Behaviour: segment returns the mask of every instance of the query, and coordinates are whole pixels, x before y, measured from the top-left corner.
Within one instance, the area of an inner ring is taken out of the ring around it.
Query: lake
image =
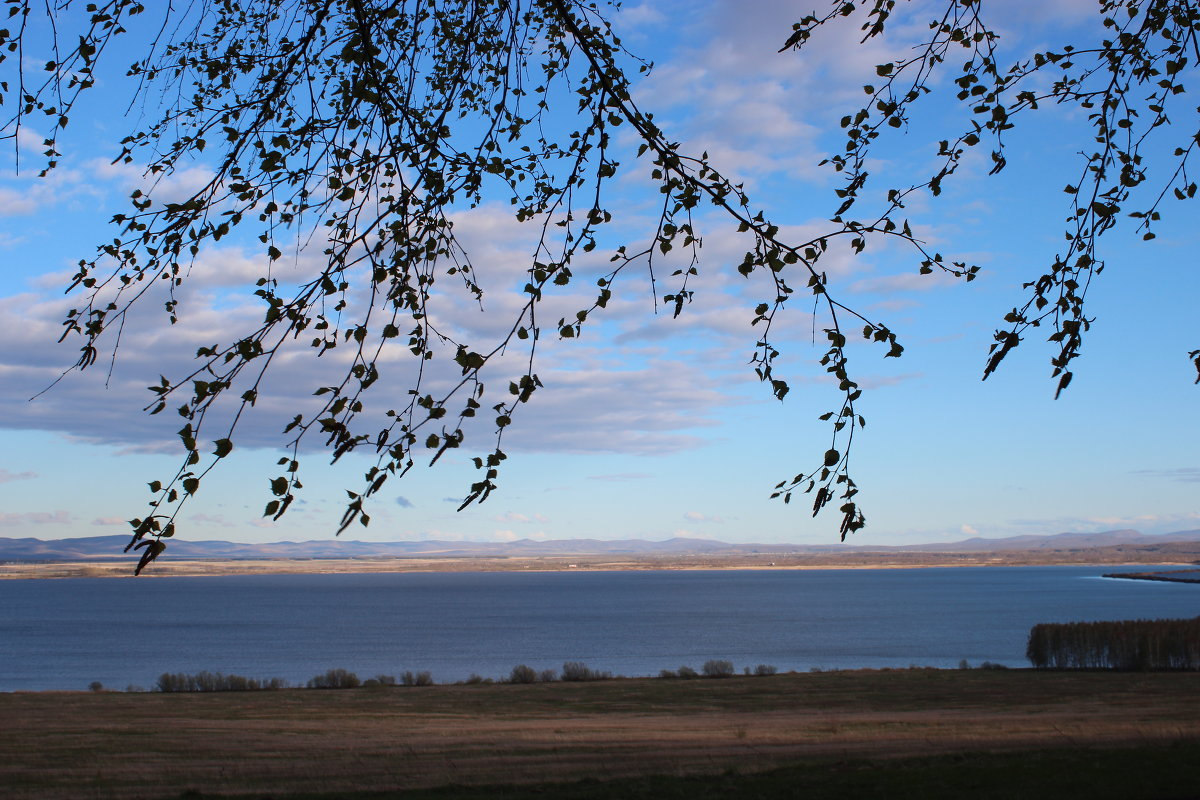
[[[962,660],[1022,666],[1028,629],[1039,622],[1200,616],[1200,585],[1106,579],[1100,574],[1138,567],[986,567],[980,568],[294,575],[0,581],[0,691],[86,688],[94,680],[110,688],[153,687],[159,673],[213,671],[299,682],[337,666],[363,677],[428,669],[438,683],[462,680],[473,674],[500,679],[518,664],[558,670],[567,660],[623,675],[652,675],[684,665],[699,669],[708,659],[728,659],[738,668],[770,663],[781,671],[922,666],[954,667]]]

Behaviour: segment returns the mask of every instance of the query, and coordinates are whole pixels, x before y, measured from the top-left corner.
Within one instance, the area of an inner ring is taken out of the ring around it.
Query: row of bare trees
[[[1200,670],[1200,617],[1190,619],[1174,619],[1052,623],[1036,624],[1030,632],[1026,655],[1035,668],[1099,668],[1133,670]]]
[[[279,678],[259,679],[218,672],[202,671],[194,674],[176,673],[162,673],[156,684],[156,689],[161,692],[220,692],[243,691],[276,690],[290,687],[288,682]]]

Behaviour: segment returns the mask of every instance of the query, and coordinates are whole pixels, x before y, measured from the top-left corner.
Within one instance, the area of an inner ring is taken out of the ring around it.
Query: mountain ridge
[[[799,554],[926,552],[931,553],[975,553],[1023,550],[1071,550],[1128,545],[1142,546],[1180,542],[1200,541],[1200,529],[1148,536],[1130,528],[1093,533],[1068,532],[1048,535],[1031,534],[992,539],[976,537],[955,542],[896,545],[732,543],[717,540],[679,537],[658,541],[635,539],[608,540],[592,539],[540,540],[524,539],[511,542],[453,541],[413,541],[367,542],[355,540],[327,540],[296,542],[249,543],[226,541],[172,541],[169,553],[177,559],[230,559],[429,558],[514,557],[634,554],[638,555]],[[106,561],[129,556],[123,552],[130,539],[125,534],[64,539],[0,538],[0,561]]]

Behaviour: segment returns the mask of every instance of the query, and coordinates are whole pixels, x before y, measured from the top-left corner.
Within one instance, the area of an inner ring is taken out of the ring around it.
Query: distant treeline
[[[163,673],[158,679],[154,690],[161,692],[225,692],[292,689],[290,682],[280,678],[258,679],[232,674],[203,671],[195,674],[177,673]],[[362,680],[353,672],[337,667],[317,676],[294,688],[323,689],[345,689],[435,685],[429,671],[405,672],[398,679],[388,674]],[[517,665],[506,678],[501,678],[499,682],[517,684],[558,681],[573,682],[609,680],[615,678],[611,672],[593,669],[581,662],[565,662],[561,672],[551,669],[538,671],[525,664]],[[701,673],[684,665],[677,671],[663,670],[659,678],[722,678],[735,676],[733,663],[725,660],[710,660],[704,664]],[[745,667],[744,675],[767,676],[776,674],[775,666],[761,664],[753,668]],[[470,684],[498,682],[472,674],[464,683]],[[105,687],[97,681],[89,687],[94,691],[103,691]]]
[[[288,688],[288,683],[280,678],[261,679],[249,678],[237,675],[201,671],[195,674],[173,673],[162,673],[157,682],[157,690],[163,692],[219,692],[273,690]]]
[[[1030,632],[1026,655],[1035,668],[1100,668],[1130,670],[1200,670],[1200,617],[1190,619],[1112,621],[1038,624]]]

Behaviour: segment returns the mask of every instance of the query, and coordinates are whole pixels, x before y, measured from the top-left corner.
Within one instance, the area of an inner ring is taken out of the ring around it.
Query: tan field
[[[631,679],[584,683],[465,685],[328,691],[310,690],[208,694],[26,693],[0,694],[0,785],[6,798],[177,797],[188,789],[210,793],[328,793],[465,784],[530,783],[653,774],[680,775],[757,771],[800,762],[862,757],[885,758],[948,753],[1156,745],[1200,739],[1200,674],[911,669],[694,680]]]

